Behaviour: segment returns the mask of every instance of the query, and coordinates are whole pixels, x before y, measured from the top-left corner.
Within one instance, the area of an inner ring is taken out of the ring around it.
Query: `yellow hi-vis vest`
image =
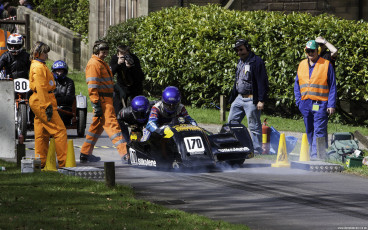
[[[308,59],[303,60],[299,65],[297,73],[298,73],[299,83],[301,96],[301,100],[312,99],[310,100],[327,101],[329,94],[329,89],[327,79],[328,70],[329,66],[329,61],[320,57],[314,67],[311,77],[309,79],[309,70]]]
[[[7,47],[7,40],[10,35],[10,32],[2,30],[1,28],[0,31],[0,56],[8,50]]]

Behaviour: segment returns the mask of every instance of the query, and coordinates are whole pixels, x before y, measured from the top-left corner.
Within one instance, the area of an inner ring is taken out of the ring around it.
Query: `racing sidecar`
[[[187,168],[211,166],[215,166],[219,162],[226,162],[231,165],[242,164],[245,160],[254,156],[253,144],[248,131],[244,125],[240,124],[226,124],[222,126],[220,133],[216,134],[211,133],[200,127],[187,124],[171,124],[164,127],[160,127],[164,129],[164,135],[160,135],[156,133],[152,133],[149,139],[143,142],[133,141],[128,144],[128,152],[130,155],[130,165],[156,167],[170,169]]]

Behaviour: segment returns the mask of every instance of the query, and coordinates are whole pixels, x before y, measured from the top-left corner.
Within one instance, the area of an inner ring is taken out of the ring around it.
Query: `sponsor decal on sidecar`
[[[219,152],[244,152],[242,151],[246,152],[250,150],[248,147],[233,147],[235,148],[230,148],[218,149]]]

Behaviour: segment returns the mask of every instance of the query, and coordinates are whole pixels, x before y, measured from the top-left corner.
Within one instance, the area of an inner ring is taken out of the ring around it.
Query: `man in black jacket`
[[[9,74],[9,77],[13,79],[22,78],[29,79],[29,71],[31,62],[30,61],[30,54],[26,52],[23,48],[24,43],[23,36],[19,34],[11,34],[8,38],[7,42],[7,46],[8,50],[0,58],[0,70],[5,69],[5,76]]]
[[[262,153],[262,125],[260,120],[261,112],[264,108],[264,105],[266,100],[269,87],[268,78],[265,65],[263,60],[252,52],[250,44],[244,39],[238,39],[233,46],[234,51],[238,54],[239,58],[236,70],[236,74],[234,80],[234,85],[230,95],[229,102],[231,106],[228,118],[229,123],[234,122],[241,123],[244,117],[247,116],[248,126],[253,139],[254,151],[257,155]]]
[[[117,82],[114,86],[114,94],[113,103],[115,110],[116,116],[121,109],[130,105],[131,100],[135,97],[139,95],[143,95],[143,86],[144,74],[141,67],[140,62],[138,58],[135,54],[131,53],[129,47],[125,45],[120,45],[117,49],[117,55],[113,55],[109,64],[112,70],[112,72],[117,78]],[[122,121],[118,120],[120,126],[122,130],[127,129]]]
[[[75,98],[75,88],[74,81],[67,77],[68,71],[68,66],[63,60],[59,60],[54,62],[51,69],[53,73],[56,84],[56,88],[54,93],[57,101],[58,109],[69,112],[72,112],[72,108]],[[63,121],[65,125],[71,124],[72,115],[64,112],[59,111],[59,114]]]

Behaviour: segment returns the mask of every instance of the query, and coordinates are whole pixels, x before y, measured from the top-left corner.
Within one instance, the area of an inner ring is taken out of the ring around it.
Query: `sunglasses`
[[[305,49],[306,53],[314,53],[315,51],[315,49],[306,49],[306,51]]]
[[[110,49],[108,48],[102,47],[104,48],[100,48],[100,51],[108,51]]]

